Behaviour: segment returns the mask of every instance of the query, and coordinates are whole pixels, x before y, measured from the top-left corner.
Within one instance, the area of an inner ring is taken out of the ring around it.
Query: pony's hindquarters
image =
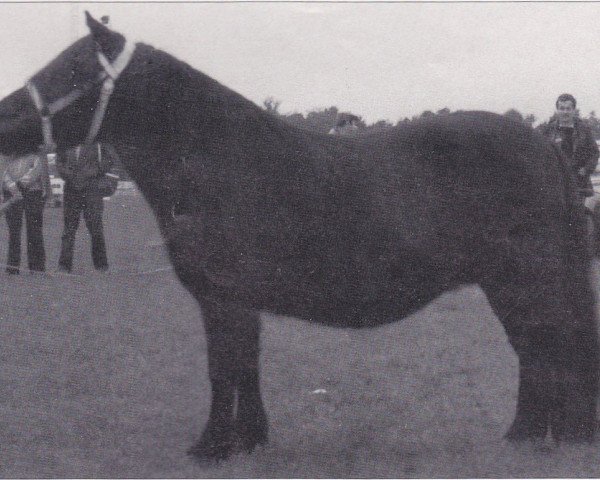
[[[529,229],[520,230],[491,246],[488,270],[482,273],[481,284],[493,309],[504,326],[511,344],[519,357],[520,367],[519,388],[516,417],[506,437],[515,440],[544,437],[549,429],[556,440],[592,440],[595,431],[598,381],[599,355],[594,295],[590,281],[590,257],[587,247],[585,217],[581,209],[574,208],[562,224],[556,219],[557,225],[540,223]]]

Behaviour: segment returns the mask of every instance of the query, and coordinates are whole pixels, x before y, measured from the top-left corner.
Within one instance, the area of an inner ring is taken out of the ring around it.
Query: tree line
[[[352,112],[342,112],[335,106],[310,111],[306,115],[299,113],[283,114],[279,109],[281,102],[270,97],[263,101],[264,109],[292,124],[305,129],[326,133],[335,125],[336,121],[340,115],[351,115],[358,118],[357,124],[360,130],[370,132],[388,129],[398,125],[406,124],[411,122],[436,116],[444,116],[453,113],[447,108],[443,108],[435,112],[427,110],[418,115],[401,119],[394,124],[386,120],[379,120],[368,125],[361,116]],[[551,119],[550,118],[536,125],[537,117],[533,114],[524,114],[513,108],[504,112],[505,116],[539,130],[543,129]],[[589,125],[596,140],[600,140],[600,119],[596,117],[596,112],[592,111],[584,118],[578,110],[578,115]]]

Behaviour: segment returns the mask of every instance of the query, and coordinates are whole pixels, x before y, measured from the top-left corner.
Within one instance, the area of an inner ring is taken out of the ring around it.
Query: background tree
[[[421,119],[425,119],[434,117],[436,115],[430,110],[425,110],[416,118]]]
[[[271,96],[263,101],[263,107],[269,112],[278,116],[287,122],[294,125],[307,130],[323,133],[328,133],[340,117],[347,116],[354,116],[358,118],[357,124],[360,130],[365,130],[367,126],[361,116],[348,112],[340,112],[337,107],[333,106],[323,109],[316,109],[308,112],[305,117],[302,113],[283,114],[279,112],[279,107],[281,102],[274,100]]]
[[[522,114],[517,110],[513,108],[512,108],[507,111],[504,114],[505,117],[509,118],[518,122],[524,122],[524,118]]]
[[[326,133],[335,125],[339,114],[337,107],[333,106],[322,110],[313,110],[306,115],[305,126],[311,130]]]
[[[533,126],[537,119],[534,114],[529,114],[524,117],[524,123],[526,123],[529,127],[533,128]]]
[[[386,120],[380,120],[368,126],[367,125],[366,130],[372,132],[386,130],[390,128],[393,128],[393,124]]]
[[[596,140],[600,139],[600,121],[596,116],[595,111],[591,111],[587,119],[586,120],[591,130],[593,135]]]
[[[320,108],[309,111],[306,115],[299,113],[284,114],[278,111],[282,102],[272,97],[268,97],[262,102],[265,110],[283,119],[289,123],[307,130],[323,133],[329,132],[339,119],[345,116],[359,118],[357,123],[359,130],[373,132],[386,130],[395,126],[387,120],[379,120],[367,125],[361,116],[350,112],[341,112],[335,105],[327,108]],[[405,125],[418,120],[447,116],[453,113],[447,106],[436,111],[426,110],[421,113],[410,118],[406,117],[397,121],[396,126]],[[523,115],[516,108],[511,108],[503,114],[507,117],[533,127],[538,118],[533,114]],[[596,118],[595,112],[591,112],[588,121],[596,138],[600,138],[600,120]],[[547,122],[537,125],[536,129],[542,129]]]

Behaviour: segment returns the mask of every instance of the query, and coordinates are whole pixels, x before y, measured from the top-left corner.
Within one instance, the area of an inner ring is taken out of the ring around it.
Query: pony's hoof
[[[598,428],[598,419],[596,418],[595,411],[590,414],[581,415],[571,414],[565,414],[556,419],[551,426],[551,432],[552,438],[557,442],[576,443],[592,443],[595,439]]]
[[[236,425],[237,445],[240,451],[246,453],[252,453],[257,446],[263,445],[268,442],[268,428],[266,422],[255,425],[249,427],[240,423]]]
[[[596,434],[596,430],[595,425],[586,428],[581,426],[582,425],[578,425],[574,428],[564,429],[558,432],[553,431],[552,436],[556,442],[576,443],[590,443],[594,442]]]
[[[547,427],[543,426],[528,426],[521,424],[523,423],[514,422],[504,436],[505,439],[511,442],[521,442],[542,439],[546,437]]]
[[[197,461],[204,464],[215,464],[221,461],[227,460],[233,452],[233,445],[229,442],[215,442],[202,439],[186,451],[191,456]]]
[[[239,440],[239,447],[240,451],[249,454],[253,452],[257,448],[255,447],[261,446],[266,444],[268,440],[267,435],[262,436],[254,437],[246,437]]]

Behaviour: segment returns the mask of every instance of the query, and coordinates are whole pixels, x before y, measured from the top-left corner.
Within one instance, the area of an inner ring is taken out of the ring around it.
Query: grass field
[[[600,477],[600,445],[560,446],[529,444],[514,446],[501,439],[513,416],[517,384],[517,360],[480,290],[470,286],[442,297],[427,308],[400,323],[370,331],[332,330],[287,318],[264,316],[262,387],[271,425],[271,443],[250,455],[238,455],[219,466],[198,466],[185,452],[197,438],[208,415],[209,395],[203,331],[198,307],[169,270],[156,226],[145,204],[137,197],[116,196],[106,203],[105,217],[111,272],[98,275],[91,266],[88,235],[82,224],[79,232],[74,275],[2,276],[0,320],[0,477],[448,477]],[[46,209],[45,226],[49,271],[56,270],[61,224],[61,209]],[[0,238],[8,238],[3,219],[0,223]],[[0,262],[6,257],[5,240],[0,246]]]

